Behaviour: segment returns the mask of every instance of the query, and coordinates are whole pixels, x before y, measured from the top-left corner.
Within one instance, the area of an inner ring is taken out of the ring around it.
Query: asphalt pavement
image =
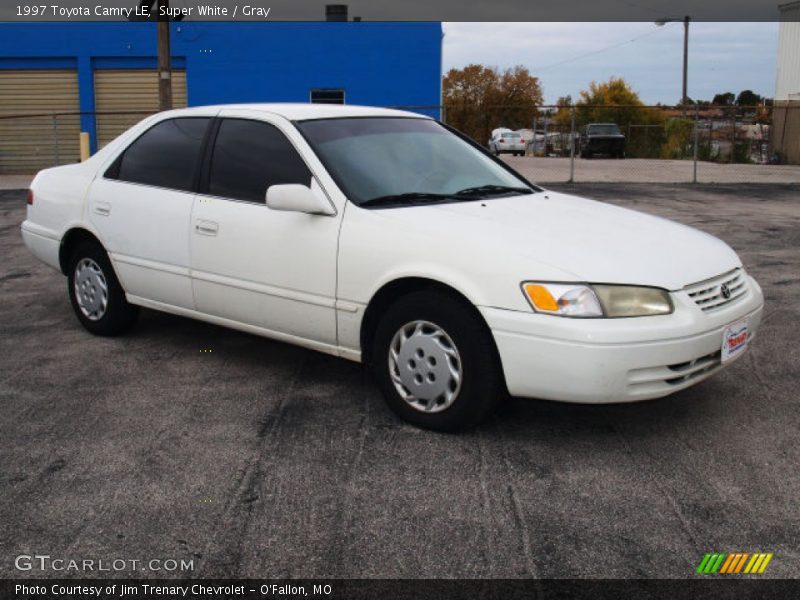
[[[23,247],[18,229],[26,211],[24,191],[0,191],[0,577],[56,577],[60,572],[15,569],[15,556],[38,553],[66,559],[181,560],[192,562],[193,570],[177,573],[130,567],[114,574],[140,576],[489,578],[494,577],[691,577],[706,551],[775,553],[765,577],[800,577],[800,377],[800,187],[779,185],[697,186],[606,184],[557,187],[677,220],[725,238],[764,288],[767,303],[761,331],[747,355],[710,380],[665,399],[629,405],[582,406],[512,398],[488,424],[466,434],[448,435],[422,431],[397,421],[359,365],[292,346],[182,318],[146,311],[133,333],[117,339],[94,338],[80,327],[68,303],[65,277],[36,261]]]

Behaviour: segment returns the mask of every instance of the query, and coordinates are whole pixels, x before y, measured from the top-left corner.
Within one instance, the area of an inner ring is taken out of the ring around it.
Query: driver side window
[[[267,187],[278,184],[300,184],[308,186],[311,182],[311,173],[303,160],[282,132],[269,123],[244,119],[226,118],[220,124],[211,157],[207,193],[214,196],[264,204]]]

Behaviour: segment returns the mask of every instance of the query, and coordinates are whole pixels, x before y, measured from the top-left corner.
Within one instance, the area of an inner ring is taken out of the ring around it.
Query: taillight
[[[502,138],[500,138],[499,141],[499,143],[505,143],[505,140]]]
[[[30,190],[28,191],[27,200],[27,204],[29,205],[33,205],[34,198],[32,190]]]
[[[519,143],[524,143],[525,141],[525,140],[521,138],[519,141],[521,142]]]

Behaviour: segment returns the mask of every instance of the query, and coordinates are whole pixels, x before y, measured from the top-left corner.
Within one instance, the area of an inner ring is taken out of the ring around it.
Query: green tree
[[[761,96],[755,93],[751,90],[742,90],[736,99],[735,104],[741,107],[752,107],[760,105],[763,99]]]
[[[717,94],[713,97],[712,104],[718,106],[731,106],[734,104],[736,97],[734,93],[730,92],[725,93]]]
[[[661,146],[661,158],[670,159],[678,159],[691,157],[693,155],[692,138],[694,127],[694,121],[690,119],[678,118],[670,118],[665,121],[664,132],[665,138]]]
[[[566,95],[568,96],[559,97],[556,103],[556,111],[552,122],[562,130],[571,128],[572,110],[573,103],[571,95]]]

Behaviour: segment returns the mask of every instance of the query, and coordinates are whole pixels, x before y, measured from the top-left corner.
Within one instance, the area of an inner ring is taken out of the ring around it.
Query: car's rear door
[[[194,308],[190,275],[189,244],[190,219],[205,136],[213,120],[209,115],[163,119],[136,138],[100,177],[92,184],[88,204],[88,217],[112,260],[121,283],[128,294],[145,300],[188,309]]]
[[[336,315],[335,310],[337,245],[342,212],[329,216],[270,210],[265,203],[266,190],[270,185],[291,183],[306,185],[329,201],[301,152],[310,152],[301,136],[289,122],[279,117],[270,118],[261,112],[225,108],[220,114],[207,152],[201,186],[192,211],[191,255],[194,294],[197,310],[210,315],[264,329],[296,342],[307,340],[336,347]]]

